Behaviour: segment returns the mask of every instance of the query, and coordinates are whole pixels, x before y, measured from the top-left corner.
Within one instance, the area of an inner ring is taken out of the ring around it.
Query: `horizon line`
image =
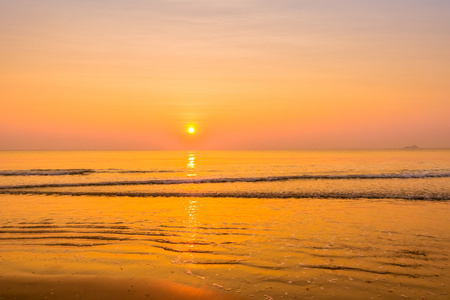
[[[152,151],[157,152],[161,152],[165,151],[170,152],[199,151],[281,151],[279,152],[286,151],[359,151],[382,150],[402,150],[409,151],[432,150],[450,150],[450,147],[436,147],[414,148],[412,149],[404,147],[398,148],[391,147],[393,148],[314,148],[292,149],[183,149],[164,149],[148,149],[144,150],[132,149],[14,149],[8,150],[4,149],[0,149],[0,152],[17,152],[21,151],[26,152],[26,151],[33,152],[61,152],[65,151],[70,152],[92,152],[96,151],[101,152],[114,152],[118,151],[129,152],[150,152]]]

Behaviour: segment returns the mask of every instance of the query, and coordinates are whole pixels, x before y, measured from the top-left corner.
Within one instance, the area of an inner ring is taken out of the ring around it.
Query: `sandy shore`
[[[237,299],[241,296],[264,300],[330,299],[448,299],[450,271],[448,259],[450,246],[449,225],[450,206],[448,202],[384,200],[269,199],[209,198],[168,198],[84,197],[62,196],[56,197],[0,195],[0,300],[11,299]]]
[[[205,299],[218,300],[243,300],[247,298],[236,295],[216,289],[209,288],[200,288],[192,287],[168,281],[160,280],[149,280],[134,278],[119,278],[92,276],[57,276],[39,275],[35,276],[27,275],[19,276],[0,276],[0,299],[60,299],[68,300],[75,299],[92,300],[110,299],[165,299],[169,300],[174,299],[199,300]]]

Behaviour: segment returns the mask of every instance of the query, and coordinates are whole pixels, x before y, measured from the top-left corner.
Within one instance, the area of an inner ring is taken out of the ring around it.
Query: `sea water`
[[[357,151],[214,151],[84,152],[32,151],[0,152],[0,276],[15,274],[52,275],[83,275],[137,277],[163,279],[194,286],[206,285],[257,299],[342,298],[447,298],[449,293],[450,215],[450,150],[363,150]]]

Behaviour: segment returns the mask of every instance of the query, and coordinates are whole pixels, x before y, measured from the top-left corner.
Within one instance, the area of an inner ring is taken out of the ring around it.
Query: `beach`
[[[2,292],[0,292],[1,299],[109,299],[185,299],[194,300],[203,299],[226,300],[242,300],[247,298],[229,295],[211,288],[196,288],[167,281],[159,280],[150,281],[142,279],[130,278],[125,279],[91,276],[12,276],[10,277],[2,278],[1,284]]]
[[[450,299],[450,38],[450,0],[427,1],[389,0],[368,1],[352,0],[296,1],[290,0],[206,1],[198,0],[84,1],[74,0],[0,1],[0,300],[142,299],[165,300],[273,300]]]
[[[414,152],[389,151],[357,152],[203,152],[165,153],[81,152],[2,152],[0,203],[0,299],[316,299],[447,299],[449,293],[450,217],[448,150]]]

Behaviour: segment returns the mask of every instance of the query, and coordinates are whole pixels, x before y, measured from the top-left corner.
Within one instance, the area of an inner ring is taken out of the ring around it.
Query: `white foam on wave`
[[[0,170],[0,176],[52,176],[75,175],[86,175],[92,173],[107,173],[116,174],[114,173],[123,174],[136,174],[159,173],[174,173],[178,171],[172,170],[135,170],[109,169],[105,170],[83,169],[31,169],[27,170]]]
[[[51,176],[72,175],[83,175],[94,172],[94,170],[88,169],[32,169],[28,170],[6,170],[0,171],[0,176]]]
[[[230,177],[183,179],[157,179],[143,180],[121,181],[90,182],[70,183],[51,183],[32,185],[0,186],[0,189],[40,188],[51,187],[72,187],[95,186],[111,186],[134,185],[164,185],[187,184],[225,183],[246,182],[269,182],[293,180],[317,180],[321,179],[334,180],[364,180],[387,179],[407,179],[430,178],[446,178],[450,177],[450,172],[435,173],[431,172],[418,172],[416,173],[394,173],[372,174],[354,174],[332,175],[300,175],[278,176],[254,177]],[[67,170],[63,171],[53,170],[48,170],[42,174],[48,175],[60,173],[59,175],[65,175],[86,174],[92,172],[92,170]]]
[[[269,199],[285,199],[289,198],[306,199],[392,199],[413,200],[446,201],[450,200],[450,195],[446,193],[435,192],[417,193],[391,192],[388,191],[384,192],[325,192],[278,192],[88,192],[81,192],[49,191],[41,190],[0,190],[0,194],[21,195],[44,195],[49,196],[53,195],[62,196],[90,196],[113,197],[142,197],[146,198],[163,197],[179,197],[212,198],[246,198]]]

